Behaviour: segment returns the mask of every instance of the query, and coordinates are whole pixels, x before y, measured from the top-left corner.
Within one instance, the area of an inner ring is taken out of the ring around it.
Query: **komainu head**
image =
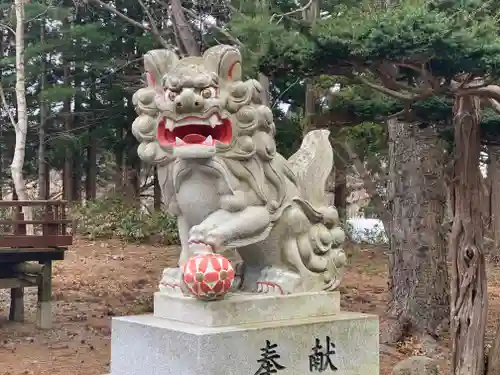
[[[253,80],[242,81],[241,60],[240,52],[234,47],[223,45],[209,48],[201,57],[188,57],[181,59],[172,51],[164,50],[150,51],[145,57],[145,64],[148,87],[137,91],[132,99],[139,115],[133,125],[133,132],[140,142],[139,155],[144,160],[158,163],[175,158],[193,159],[200,158],[209,158],[215,155],[232,159],[248,159],[258,155],[268,159],[273,157],[276,149],[273,138],[275,130],[271,111],[268,107],[260,105],[261,87],[257,81]]]

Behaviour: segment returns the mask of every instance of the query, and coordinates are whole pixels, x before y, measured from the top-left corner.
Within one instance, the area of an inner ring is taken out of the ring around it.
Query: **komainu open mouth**
[[[221,119],[216,113],[207,118],[192,116],[186,117],[174,122],[171,118],[162,118],[158,125],[158,139],[161,145],[171,145],[175,147],[194,145],[199,145],[214,146],[217,141],[226,144],[230,144],[232,137],[232,128],[230,119]]]

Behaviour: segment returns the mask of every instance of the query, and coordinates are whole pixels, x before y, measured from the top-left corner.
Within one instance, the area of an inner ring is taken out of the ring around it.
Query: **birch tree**
[[[23,175],[23,168],[25,156],[26,138],[28,125],[27,116],[26,94],[25,83],[24,48],[24,0],[15,0],[16,27],[15,36],[16,62],[16,83],[15,87],[17,106],[17,123],[12,116],[11,118],[15,131],[15,139],[14,154],[11,166],[11,171],[13,183],[19,200],[29,200]]]

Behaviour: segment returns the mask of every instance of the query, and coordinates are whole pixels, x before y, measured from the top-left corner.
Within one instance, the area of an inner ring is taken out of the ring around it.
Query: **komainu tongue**
[[[184,142],[190,144],[200,144],[204,142],[206,138],[205,136],[198,134],[189,134],[185,136],[184,135],[183,140]]]

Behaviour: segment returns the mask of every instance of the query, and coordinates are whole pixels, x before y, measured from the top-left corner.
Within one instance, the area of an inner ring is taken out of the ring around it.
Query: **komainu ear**
[[[174,65],[179,61],[179,58],[175,52],[170,50],[164,49],[158,49],[156,50],[152,50],[148,52],[144,55],[144,67],[146,75],[147,82],[149,87],[155,87],[162,84],[162,79],[165,74],[169,72]]]
[[[209,68],[212,71],[218,74],[219,79],[226,81],[240,81],[242,78],[242,69],[241,62],[242,58],[239,50],[233,46],[225,45],[220,45],[209,48],[203,55],[203,59],[205,60],[205,66]]]

